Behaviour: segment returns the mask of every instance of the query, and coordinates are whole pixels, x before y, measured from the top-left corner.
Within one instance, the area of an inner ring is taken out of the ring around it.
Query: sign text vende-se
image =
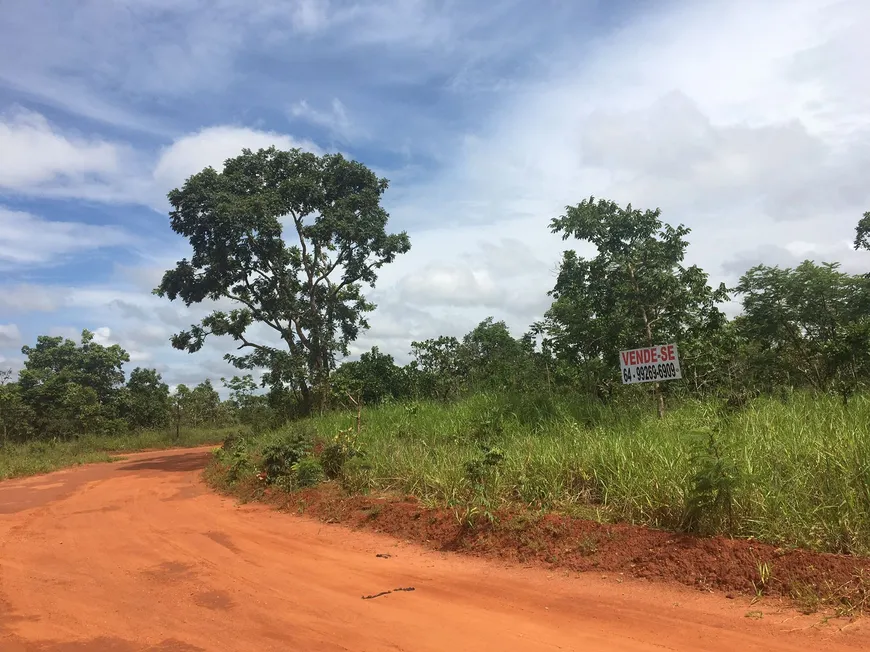
[[[655,382],[678,379],[682,378],[676,344],[672,343],[624,351],[620,351],[620,361],[623,383],[628,384],[647,382]]]

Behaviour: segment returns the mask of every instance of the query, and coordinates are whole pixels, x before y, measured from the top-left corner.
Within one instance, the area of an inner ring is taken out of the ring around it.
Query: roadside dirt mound
[[[870,559],[776,547],[755,541],[720,537],[706,538],[622,524],[606,524],[558,515],[516,510],[498,512],[493,523],[478,514],[473,526],[462,525],[463,512],[424,506],[411,496],[347,496],[333,483],[289,494],[267,490],[264,499],[280,508],[330,522],[371,529],[438,550],[463,552],[481,556],[578,572],[600,571],[654,580],[672,581],[704,590],[718,590],[729,596],[780,596],[788,598],[800,609],[808,613],[830,606],[840,613],[864,612],[870,605]]]

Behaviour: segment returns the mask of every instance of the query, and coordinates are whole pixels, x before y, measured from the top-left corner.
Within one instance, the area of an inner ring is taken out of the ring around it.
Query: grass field
[[[621,521],[661,528],[750,537],[784,546],[798,546],[822,551],[870,554],[870,397],[856,397],[846,408],[835,398],[797,394],[782,400],[758,399],[738,410],[727,410],[713,403],[685,402],[659,421],[649,405],[606,406],[547,398],[478,395],[451,405],[419,403],[364,409],[357,446],[364,454],[345,466],[343,482],[353,491],[384,490],[412,494],[426,501],[474,509],[487,516],[510,501],[610,521]],[[256,473],[263,447],[302,430],[330,442],[340,430],[355,429],[355,414],[333,413],[243,442],[246,474]]]
[[[0,446],[0,480],[16,477],[48,472],[62,468],[87,463],[109,461],[113,454],[153,449],[161,449],[177,447],[192,447],[220,442],[230,430],[205,430],[183,429],[177,439],[175,431],[148,431],[115,436],[84,436],[68,441],[37,441],[20,444],[8,444]]]

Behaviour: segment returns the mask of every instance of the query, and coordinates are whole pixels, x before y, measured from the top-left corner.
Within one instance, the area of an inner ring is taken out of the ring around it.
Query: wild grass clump
[[[785,399],[757,398],[736,409],[715,402],[687,401],[669,411],[661,421],[648,404],[589,404],[564,398],[478,394],[452,404],[429,402],[385,405],[364,410],[360,435],[354,432],[355,415],[332,413],[303,422],[312,443],[309,456],[317,459],[325,477],[338,479],[350,491],[384,490],[412,494],[425,501],[488,511],[516,501],[536,508],[597,513],[603,519],[708,534],[720,533],[831,552],[870,554],[870,398],[857,396],[845,407],[834,397],[794,394]],[[261,454],[269,435],[252,444],[252,457]]]

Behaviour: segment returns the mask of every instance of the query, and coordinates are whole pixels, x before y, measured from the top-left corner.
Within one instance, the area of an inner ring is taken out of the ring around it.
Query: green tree
[[[861,249],[870,250],[870,211],[864,213],[862,218],[856,227],[856,235],[854,243],[854,248],[857,250]]]
[[[373,347],[370,351],[363,353],[358,360],[345,362],[339,366],[332,378],[332,386],[337,399],[343,401],[346,393],[356,398],[361,397],[364,403],[370,405],[379,403],[389,398],[399,399],[407,395],[407,386],[402,368],[396,365],[392,356],[381,352],[377,347]]]
[[[865,381],[870,370],[870,279],[862,275],[850,275],[839,271],[839,264],[834,263],[818,265],[809,260],[792,269],[783,269],[761,265],[752,268],[742,278],[736,290],[743,295],[744,314],[738,320],[740,330],[757,348],[753,357],[754,373],[767,390],[779,384],[794,387],[808,386],[820,391],[838,391],[845,401]]]
[[[265,427],[272,419],[272,411],[268,403],[268,397],[257,391],[261,389],[250,373],[242,376],[235,376],[230,379],[221,378],[222,383],[229,392],[228,403],[239,422],[248,425],[256,427]]]
[[[21,351],[27,358],[19,375],[19,385],[22,402],[33,414],[33,429],[44,437],[63,437],[90,432],[114,431],[125,425],[119,420],[121,391],[124,381],[123,363],[129,361],[129,355],[118,345],[105,346],[95,342],[92,332],[84,329],[79,346],[72,340],[59,337],[39,336],[35,347],[24,346]]]
[[[0,444],[9,441],[26,439],[31,432],[30,426],[32,415],[22,401],[19,383],[12,381],[13,375],[12,369],[2,369],[0,373]]]
[[[170,394],[170,404],[172,415],[172,419],[176,432],[176,437],[180,437],[180,430],[182,426],[188,423],[192,423],[193,418],[192,414],[191,391],[188,386],[182,383],[176,386],[175,390]]]
[[[629,205],[623,209],[614,202],[590,198],[567,208],[565,214],[552,220],[551,229],[565,240],[571,237],[594,245],[598,251],[594,258],[585,259],[572,250],[564,252],[555,287],[550,293],[554,300],[542,326],[557,357],[583,367],[596,376],[595,383],[611,380],[618,368],[619,350],[675,341],[681,344],[722,326],[726,319],[716,304],[728,299],[724,284],[715,290],[709,288],[707,274],[697,266],[683,266],[689,229],[681,225],[675,228],[660,221],[660,210],[638,210]],[[663,399],[659,391],[659,413],[664,411]]]
[[[205,425],[209,425],[214,426],[219,420],[221,403],[219,394],[214,388],[210,380],[206,379],[195,387],[189,394],[188,407],[188,413],[192,421],[193,427],[201,427]]]
[[[461,354],[468,372],[469,382],[472,387],[501,390],[518,389],[528,385],[536,373],[532,355],[533,348],[530,341],[524,342],[513,337],[504,321],[495,322],[493,317],[488,317],[463,337]]]
[[[306,408],[313,407],[315,391],[323,393],[338,354],[347,355],[347,347],[367,325],[365,314],[376,307],[363,296],[363,285],[375,286],[377,270],[411,248],[407,233],[387,234],[388,215],[379,202],[389,183],[362,164],[332,153],[321,157],[296,149],[281,152],[273,147],[255,152],[245,149],[240,156],[226,160],[222,173],[209,167],[189,178],[181,188],[169,192],[171,228],[188,239],[193,249],[192,258],[179,261],[174,269],[167,271],[155,293],[189,305],[207,300],[227,299],[239,306],[229,311],[215,310],[198,324],[172,337],[173,347],[191,352],[199,351],[208,335],[229,335],[245,354],[225,356],[240,369],[267,368],[266,381],[271,384],[288,383],[300,392]],[[255,341],[250,328],[255,324],[266,326],[281,339],[280,348],[267,340]],[[285,225],[293,237],[284,240]]]
[[[154,369],[146,369],[137,367],[131,373],[126,386],[127,390],[126,401],[126,418],[130,426],[134,428],[161,428],[167,425],[170,417],[171,405],[168,385],[164,383],[160,374]]]
[[[416,392],[421,395],[441,400],[446,400],[454,398],[465,389],[468,375],[467,362],[463,355],[462,345],[454,336],[441,336],[437,338],[411,342],[413,358],[408,367],[407,372]]]

